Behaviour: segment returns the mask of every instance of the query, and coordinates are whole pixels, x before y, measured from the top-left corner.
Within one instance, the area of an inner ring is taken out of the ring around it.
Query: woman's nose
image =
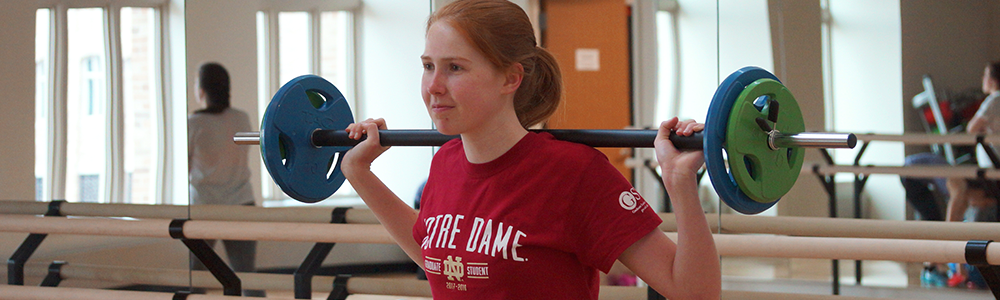
[[[425,76],[430,76],[427,79],[427,93],[437,95],[443,94],[447,91],[446,86],[444,80],[444,76],[435,70],[435,71]]]

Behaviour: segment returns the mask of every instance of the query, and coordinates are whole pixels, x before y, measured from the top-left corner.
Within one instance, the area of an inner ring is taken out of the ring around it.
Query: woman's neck
[[[517,144],[528,132],[528,131],[521,126],[516,117],[512,121],[508,120],[504,120],[496,122],[488,122],[489,125],[480,127],[479,131],[464,133],[462,135],[462,141],[467,159],[469,162],[478,164],[490,162],[503,155]]]

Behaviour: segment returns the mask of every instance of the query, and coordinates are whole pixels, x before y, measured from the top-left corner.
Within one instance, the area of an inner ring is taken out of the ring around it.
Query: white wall
[[[680,66],[681,90],[679,96],[679,111],[674,113],[679,117],[704,120],[710,102],[719,84],[726,76],[742,67],[751,65],[771,70],[773,66],[770,31],[768,19],[767,2],[762,0],[748,1],[722,1],[717,9],[716,3],[704,1],[687,1],[681,0],[678,18],[680,49]],[[665,120],[669,116],[657,116]]]
[[[0,15],[5,25],[0,26],[0,55],[0,92],[3,96],[0,112],[0,149],[0,199],[30,200],[35,198],[34,153],[34,145],[35,76],[34,52],[35,4],[30,1],[11,1],[4,3]]]
[[[357,119],[374,118],[385,118],[390,129],[429,129],[432,125],[422,101],[420,90],[422,66],[419,58],[424,49],[424,34],[430,7],[428,2],[418,1],[373,0],[364,2],[361,16],[363,20],[359,69],[360,87]],[[427,177],[433,148],[425,147],[396,147],[389,150],[373,163],[372,170],[402,199],[410,203],[415,197],[417,188]]]
[[[831,2],[830,9],[834,20],[832,32],[833,64],[834,121],[835,127],[829,130],[843,132],[895,134],[903,134],[902,102],[902,64],[901,51],[900,6],[899,1],[879,1],[849,0]],[[904,193],[896,175],[874,175],[868,181],[866,191],[873,197],[873,218],[900,220],[905,219],[905,204]],[[861,165],[903,165],[903,147],[899,144],[884,143],[869,147],[861,160]],[[856,150],[835,150],[835,159],[842,164],[851,164]]]

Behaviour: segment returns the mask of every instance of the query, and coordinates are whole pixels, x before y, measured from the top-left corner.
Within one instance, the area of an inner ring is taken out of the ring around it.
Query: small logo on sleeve
[[[638,203],[637,197],[633,193],[629,191],[625,191],[621,193],[619,199],[619,203],[623,209],[627,210],[631,210],[635,209]]]
[[[638,193],[634,188],[630,190],[622,192],[619,197],[619,203],[622,208],[626,210],[631,211],[634,213],[644,211],[648,206],[642,199]]]

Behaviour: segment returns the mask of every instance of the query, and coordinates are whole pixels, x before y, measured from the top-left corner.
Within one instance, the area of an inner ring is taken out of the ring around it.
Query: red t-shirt
[[[414,238],[422,247],[423,263],[436,300],[454,299],[597,299],[599,286],[598,270],[607,272],[621,253],[636,241],[656,228],[662,222],[658,216],[601,152],[587,146],[555,140],[550,134],[529,133],[503,156],[484,164],[472,164],[466,159],[461,141],[456,139],[444,145],[433,159],[428,180],[422,195],[419,218],[413,229]]]

